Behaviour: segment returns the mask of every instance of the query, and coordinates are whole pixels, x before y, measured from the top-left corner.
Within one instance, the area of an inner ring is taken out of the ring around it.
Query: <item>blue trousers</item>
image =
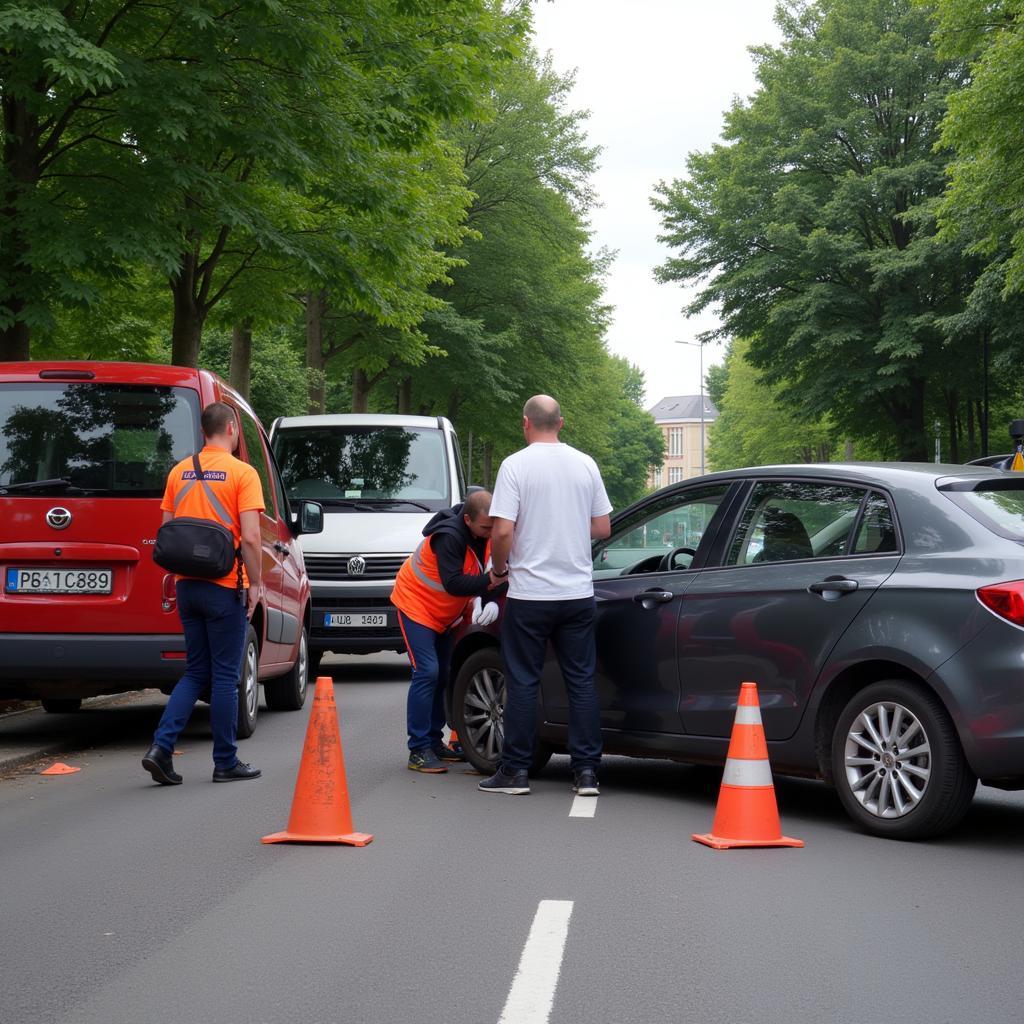
[[[593,598],[562,601],[534,601],[508,598],[505,605],[501,634],[506,687],[502,768],[507,773],[530,768],[536,738],[538,691],[549,640],[554,648],[565,685],[569,704],[568,743],[573,771],[598,767],[602,752],[600,718],[594,679],[596,660],[595,633],[595,604]]]
[[[154,736],[154,743],[168,753],[172,753],[177,739],[187,723],[198,698],[206,689],[210,691],[214,762],[217,768],[230,769],[238,762],[236,741],[238,701],[238,684],[247,631],[246,606],[240,602],[237,591],[206,580],[184,579],[176,583],[177,605],[184,632],[186,649],[186,672],[174,687]]]
[[[399,610],[399,623],[404,636],[412,668],[412,675],[407,701],[407,720],[408,746],[410,750],[441,746],[443,741],[443,728],[445,724],[445,695],[448,683],[452,648],[451,631],[439,633],[411,619]]]

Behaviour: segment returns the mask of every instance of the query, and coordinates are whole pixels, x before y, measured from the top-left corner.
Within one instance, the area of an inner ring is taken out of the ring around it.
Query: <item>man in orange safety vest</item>
[[[449,675],[452,629],[470,612],[474,623],[486,625],[498,619],[497,592],[488,573],[491,493],[482,490],[471,493],[463,504],[438,512],[423,529],[424,540],[402,565],[390,600],[398,610],[399,623],[412,667],[412,676],[407,700],[408,768],[427,773],[446,773],[448,762],[466,760],[462,755],[444,744],[445,698]]]

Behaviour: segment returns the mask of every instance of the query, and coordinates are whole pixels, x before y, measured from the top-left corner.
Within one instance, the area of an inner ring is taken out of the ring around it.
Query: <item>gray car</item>
[[[658,491],[614,516],[611,537],[594,545],[599,696],[605,752],[715,764],[724,763],[741,681],[757,682],[772,767],[776,772],[824,779],[834,786],[847,812],[867,832],[895,839],[923,838],[949,830],[964,816],[979,781],[1005,790],[1024,787],[1024,475],[968,466],[892,463],[765,467],[712,474]],[[473,766],[489,773],[499,760],[504,692],[498,628],[463,627],[455,648],[450,699],[454,723]],[[557,665],[550,657],[542,681],[536,770],[566,744],[568,707]]]

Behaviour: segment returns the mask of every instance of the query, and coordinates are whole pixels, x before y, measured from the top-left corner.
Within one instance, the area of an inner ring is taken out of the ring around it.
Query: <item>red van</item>
[[[168,693],[184,670],[184,641],[176,608],[173,577],[151,561],[166,478],[172,466],[201,447],[200,411],[209,402],[224,401],[237,412],[241,438],[237,455],[258,470],[267,511],[262,517],[264,597],[252,619],[240,676],[238,736],[249,736],[255,727],[260,682],[270,709],[302,708],[307,690],[310,588],[297,535],[322,531],[322,507],[311,501],[291,511],[264,431],[248,403],[215,374],[202,370],[147,364],[95,362],[26,362],[0,365],[0,698],[39,698],[49,712],[75,711],[83,697],[157,687]]]

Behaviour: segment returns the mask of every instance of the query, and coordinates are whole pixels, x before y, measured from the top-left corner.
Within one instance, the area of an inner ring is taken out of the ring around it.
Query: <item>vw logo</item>
[[[347,571],[349,575],[362,575],[366,569],[366,563],[364,558],[357,555],[349,559],[347,563]]]
[[[56,507],[51,509],[46,513],[45,518],[48,525],[56,530],[61,530],[65,529],[70,525],[72,518],[72,514],[68,509],[61,507]]]

